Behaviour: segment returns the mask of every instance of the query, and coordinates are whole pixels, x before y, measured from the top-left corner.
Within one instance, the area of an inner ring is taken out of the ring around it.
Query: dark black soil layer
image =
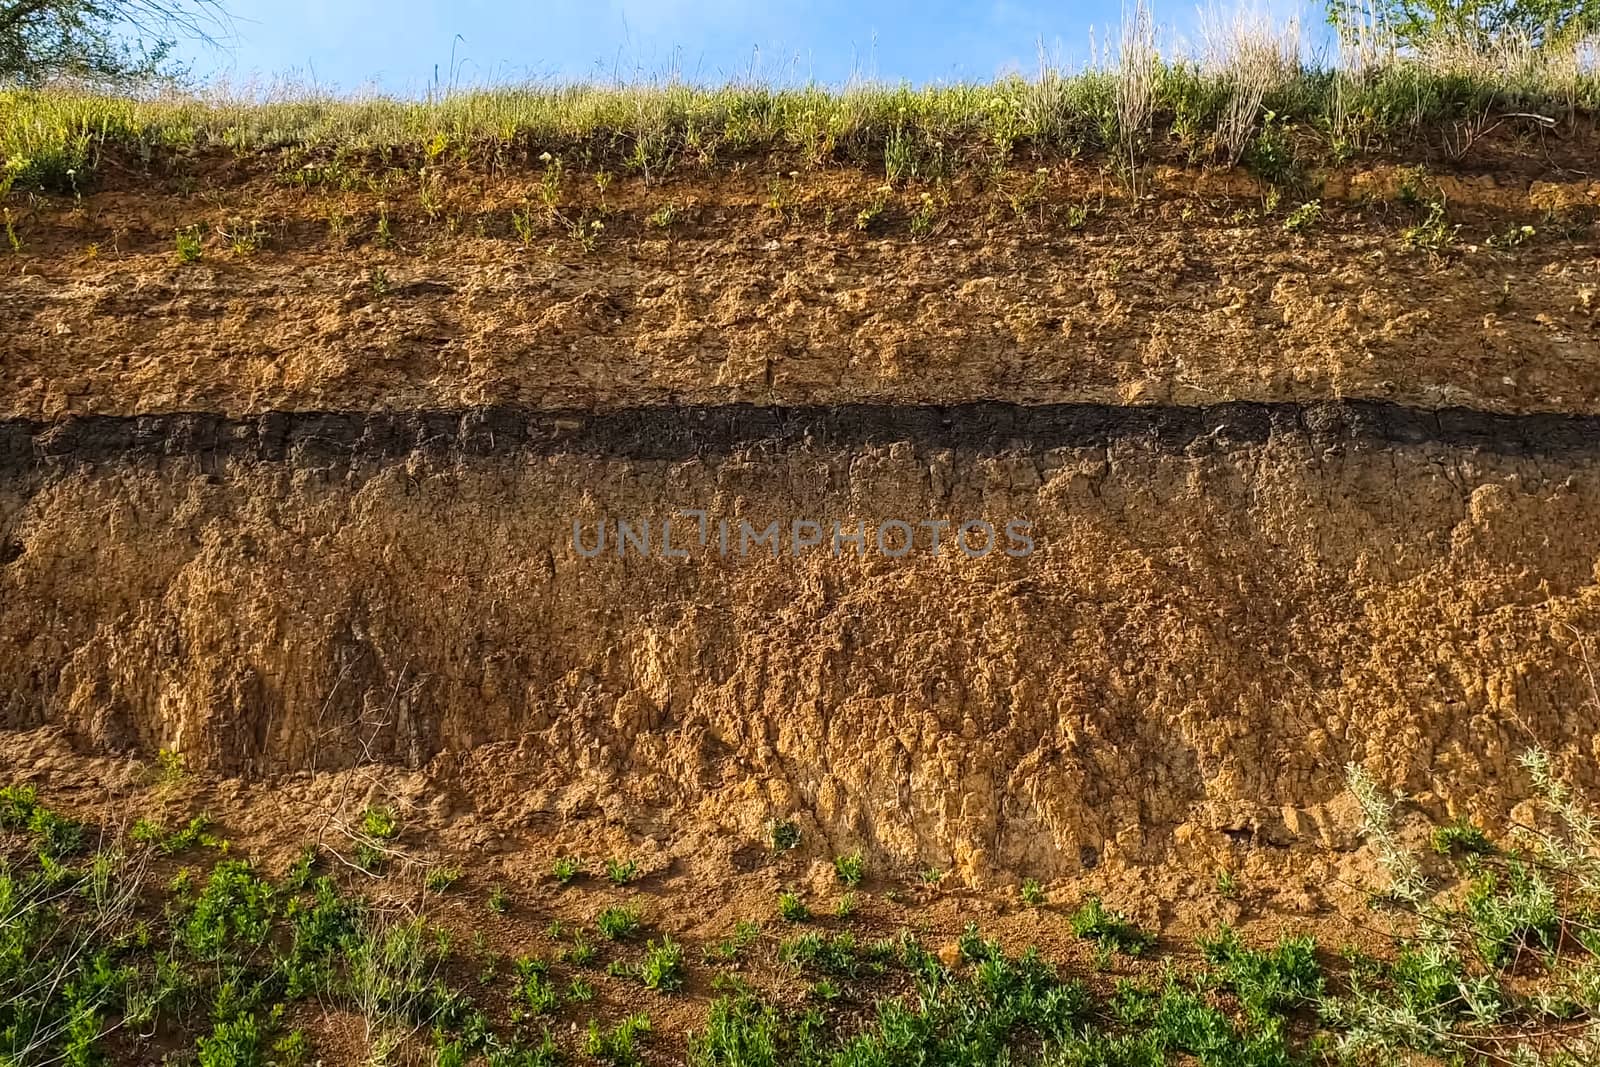
[[[16,420],[0,422],[0,472],[13,474],[85,463],[182,456],[324,466],[424,452],[468,455],[571,454],[654,460],[712,455],[760,444],[841,447],[901,441],[980,454],[1105,445],[1121,440],[1141,440],[1160,452],[1181,452],[1202,445],[1225,447],[1261,444],[1274,436],[1301,436],[1320,448],[1434,443],[1511,455],[1600,453],[1600,417],[1543,413],[1510,415],[1455,408],[1427,410],[1371,400],[1305,404],[1240,402],[1209,406],[1018,405],[999,402],[913,407],[891,405],[652,407],[597,413],[497,407],[450,411],[370,412],[275,412],[242,420],[209,413],[74,417],[55,422]]]

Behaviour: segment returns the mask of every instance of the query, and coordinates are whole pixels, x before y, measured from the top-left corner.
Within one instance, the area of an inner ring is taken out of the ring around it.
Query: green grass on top
[[[1223,130],[1237,128],[1240,99],[1253,137],[1289,130],[1317,136],[1332,157],[1346,157],[1431,127],[1509,112],[1535,112],[1558,121],[1590,115],[1600,101],[1600,72],[1590,63],[1531,54],[1518,62],[1455,68],[1395,57],[1359,75],[1304,64],[1252,70],[1247,63],[1204,66],[1186,59],[1157,60],[1138,76],[1113,68],[928,86],[864,84],[841,88],[739,84],[705,86],[676,81],[631,85],[568,84],[469,89],[420,100],[335,96],[311,90],[254,98],[207,95],[115,96],[73,89],[0,90],[0,185],[73,193],[90,185],[100,158],[109,151],[134,160],[202,150],[385,153],[420,163],[536,161],[546,152],[577,164],[613,167],[654,176],[684,166],[701,167],[756,153],[783,154],[794,163],[848,161],[884,167],[890,179],[934,177],[1019,156],[1039,158],[1116,151],[1126,161],[1161,145],[1175,145],[1197,160],[1225,161],[1240,154]],[[1125,107],[1139,77],[1148,76],[1149,107]]]

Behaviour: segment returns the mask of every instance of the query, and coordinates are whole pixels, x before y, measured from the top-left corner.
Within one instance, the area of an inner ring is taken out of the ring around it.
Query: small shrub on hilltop
[[[1268,110],[1263,113],[1258,132],[1245,150],[1242,160],[1246,167],[1271,187],[1296,186],[1301,183],[1301,163],[1286,124],[1276,112]]]
[[[1486,54],[1497,48],[1548,48],[1575,41],[1600,27],[1600,5],[1590,0],[1504,0],[1490,5],[1470,0],[1329,0],[1328,15],[1331,24],[1347,32],[1362,32],[1363,27],[1384,27],[1398,46],[1427,53],[1444,47],[1469,50]]]

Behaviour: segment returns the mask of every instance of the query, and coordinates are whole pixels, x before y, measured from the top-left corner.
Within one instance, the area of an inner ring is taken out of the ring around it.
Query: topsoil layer
[[[83,198],[36,198],[12,209],[20,251],[1,257],[0,417],[39,419],[202,411],[242,418],[277,411],[451,410],[498,405],[585,411],[669,405],[947,404],[980,401],[1128,405],[1376,399],[1419,407],[1600,414],[1600,375],[1595,375],[1599,182],[1558,168],[1511,180],[1385,166],[1322,176],[1301,189],[1273,190],[1237,174],[1147,174],[1137,199],[1091,164],[963,177],[951,185],[888,188],[862,172],[710,173],[657,182],[569,173],[548,205],[539,174],[385,170],[351,185],[293,184],[302,173],[196,159],[157,175],[107,169],[105,187]],[[1447,206],[1431,250],[1405,234],[1428,220],[1427,197]],[[179,263],[175,231],[200,234],[199,259]],[[1321,206],[1308,223],[1290,223],[1290,210],[1313,200]]]

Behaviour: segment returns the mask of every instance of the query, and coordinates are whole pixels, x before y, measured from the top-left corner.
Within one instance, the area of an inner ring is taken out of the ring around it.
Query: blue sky
[[[372,85],[396,93],[424,93],[435,79],[468,83],[533,79],[656,76],[675,70],[690,80],[718,82],[755,70],[770,80],[842,82],[854,74],[915,82],[988,78],[1010,70],[1034,71],[1040,46],[1062,61],[1079,64],[1088,57],[1092,26],[1100,37],[1120,20],[1121,0],[1046,3],[1033,0],[824,0],[812,3],[711,0],[560,0],[521,4],[503,0],[222,0],[232,17],[232,38],[221,50],[185,45],[194,73],[238,83],[284,76],[346,91]],[[1195,18],[1192,2],[1155,7],[1157,22],[1182,28]]]

